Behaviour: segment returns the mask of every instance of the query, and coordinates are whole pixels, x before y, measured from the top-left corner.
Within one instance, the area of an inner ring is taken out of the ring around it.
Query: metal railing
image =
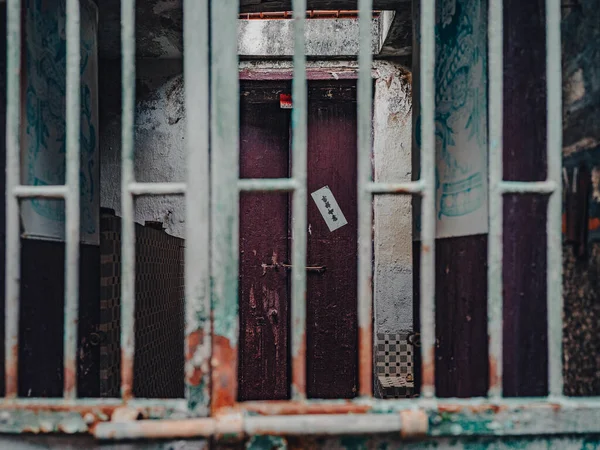
[[[107,439],[276,434],[361,434],[399,432],[406,436],[421,435],[574,433],[600,431],[600,403],[596,398],[570,399],[563,397],[562,367],[561,210],[561,150],[560,0],[547,0],[548,180],[543,182],[510,182],[502,180],[502,0],[489,0],[489,152],[490,216],[488,291],[490,381],[488,398],[437,399],[435,395],[435,62],[435,1],[420,0],[420,51],[421,164],[419,181],[400,183],[374,183],[371,173],[372,67],[371,38],[372,0],[359,0],[360,44],[358,87],[358,179],[359,255],[358,259],[359,399],[328,401],[306,399],[306,273],[307,221],[307,87],[304,30],[307,0],[294,0],[295,47],[293,81],[292,179],[239,179],[239,88],[236,40],[238,1],[184,0],[186,138],[188,171],[186,183],[139,183],[134,176],[135,51],[135,0],[121,0],[122,40],[122,182],[121,399],[77,399],[76,376],[79,234],[79,1],[67,0],[67,180],[64,186],[24,186],[20,184],[20,148],[21,0],[7,0],[8,15],[6,325],[6,398],[0,407],[9,410],[14,420],[0,426],[0,432],[20,432],[32,428],[41,431],[94,432],[97,437]],[[238,311],[238,194],[246,192],[290,192],[293,196],[292,299],[292,397],[291,401],[237,403]],[[185,362],[186,392],[184,401],[133,399],[135,264],[134,200],[137,195],[186,195],[186,301]],[[420,322],[422,353],[421,399],[413,400],[373,400],[372,257],[372,196],[384,194],[421,196]],[[537,193],[551,196],[548,212],[548,300],[550,396],[533,400],[502,398],[502,199],[506,193]],[[19,308],[19,200],[27,198],[57,198],[66,201],[67,253],[66,258],[64,400],[17,399]],[[188,417],[174,420],[176,414]]]

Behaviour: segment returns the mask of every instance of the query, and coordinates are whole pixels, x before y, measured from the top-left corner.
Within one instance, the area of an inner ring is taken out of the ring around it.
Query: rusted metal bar
[[[502,369],[503,365],[502,338],[503,297],[502,292],[503,210],[503,103],[503,0],[489,0],[488,15],[488,54],[489,96],[488,117],[489,199],[488,271],[488,290],[487,299],[488,321],[488,343],[489,375],[488,396],[496,400],[502,396]],[[505,186],[514,186],[514,184],[506,184]]]
[[[21,36],[22,32],[21,13],[21,0],[7,0],[7,76],[6,137],[6,192],[11,195],[6,195],[6,248],[5,259],[6,263],[5,298],[5,396],[11,398],[17,397],[18,387],[19,309],[20,269],[20,223],[19,200],[17,196],[12,194],[20,182],[20,153],[21,75]]]
[[[563,395],[563,348],[562,344],[563,330],[563,300],[562,277],[563,263],[562,250],[562,105],[561,36],[561,9],[560,0],[546,0],[546,43],[547,121],[547,152],[548,176],[549,182],[554,183],[554,189],[550,196],[548,207],[547,228],[547,252],[548,338],[549,383],[549,393],[551,397],[559,397]]]
[[[212,70],[211,83],[211,199],[211,280],[212,290],[211,301],[213,316],[211,407],[213,412],[233,405],[237,399],[237,358],[239,319],[238,310],[238,277],[239,193],[237,187],[239,175],[239,93],[237,43],[238,2],[232,1],[212,0],[210,9]]]
[[[185,265],[186,311],[185,340],[185,364],[186,397],[190,410],[203,415],[208,413],[210,398],[209,386],[210,382],[211,329],[210,316],[210,184],[209,161],[209,97],[210,93],[209,72],[209,0],[184,0],[184,40],[185,44],[184,79],[188,81],[185,86],[187,162],[186,226]]]
[[[239,406],[244,410],[254,414],[271,416],[272,415],[280,415],[321,414],[357,414],[369,412],[372,408],[372,404],[352,402],[348,400],[328,401],[277,401],[245,402]]]
[[[449,399],[442,401],[401,400],[337,401],[313,401],[296,404],[294,411],[287,407],[295,402],[266,402],[270,409],[266,410],[243,409],[236,413],[216,416],[216,437],[222,435],[226,426],[229,431],[239,430],[239,421],[243,421],[243,433],[249,435],[259,429],[274,434],[284,432],[281,428],[263,429],[286,420],[283,413],[294,420],[299,416],[317,416],[323,420],[330,414],[350,420],[356,416],[372,416],[372,424],[382,420],[391,414],[401,418],[400,434],[407,439],[425,434],[432,436],[454,436],[458,434],[476,436],[550,435],[600,432],[600,398],[565,399],[558,400],[512,398],[491,402],[484,398],[474,399]],[[139,426],[146,429],[160,429],[161,437],[193,437],[199,425],[206,428],[207,422],[180,420],[185,416],[186,400],[133,400],[125,406],[119,399],[82,399],[67,403],[58,399],[20,399],[0,403],[0,433],[79,433],[114,434],[115,429],[121,430],[121,438],[152,437],[139,431]],[[382,433],[377,424],[360,434]],[[179,423],[187,423],[185,436]],[[248,420],[251,416],[253,421],[251,430]],[[123,432],[125,428],[132,431],[130,435]],[[269,416],[278,416],[272,423]],[[353,410],[344,407],[352,404]],[[348,432],[338,430],[342,435]]]
[[[227,436],[229,438],[243,439],[247,436],[263,435],[280,436],[311,436],[362,435],[388,433],[401,433],[403,418],[400,414],[385,414],[379,415],[357,414],[355,415],[305,415],[278,417],[224,416],[213,418],[178,420],[157,422],[153,421],[137,421],[118,423],[100,423],[95,427],[94,434],[98,439],[104,440],[181,438]],[[422,423],[418,430],[427,430],[427,415],[417,414]]]
[[[134,123],[135,101],[135,0],[121,0],[121,7],[122,75],[122,109],[121,206],[123,218],[122,222],[121,285],[121,394],[124,399],[130,399],[133,394],[133,370],[135,339],[134,323],[135,317],[135,246],[134,197],[130,188],[135,181],[134,168]]]
[[[296,185],[292,203],[293,236],[292,249],[292,309],[291,313],[292,370],[292,398],[296,400],[306,398],[306,273],[307,229],[307,92],[305,42],[304,32],[306,12],[306,0],[293,0],[294,44],[292,95],[293,102],[292,119],[292,175]]]
[[[238,182],[238,190],[241,192],[292,192],[299,186],[295,179],[291,178],[289,179],[240,179]]]
[[[79,260],[80,230],[80,133],[81,109],[80,62],[81,58],[80,47],[80,7],[79,0],[66,0],[66,44],[67,50],[66,73],[66,181],[67,193],[65,197],[66,232],[65,285],[64,320],[64,357],[63,394],[65,399],[71,400],[77,397],[77,346],[79,307]]]
[[[435,2],[428,0],[421,0],[420,11],[420,96],[421,118],[421,160],[420,177],[424,187],[422,192],[421,209],[421,240],[420,301],[422,360],[422,378],[421,393],[425,398],[435,397],[435,235],[436,231],[435,180],[435,82],[434,78],[435,62]]]
[[[358,318],[359,334],[358,339],[359,395],[365,397],[372,397],[373,383],[372,376],[374,368],[373,359],[373,324],[372,305],[373,301],[372,278],[372,261],[373,257],[372,240],[373,215],[372,194],[369,190],[369,185],[372,180],[371,150],[372,146],[372,105],[373,83],[371,77],[372,56],[371,43],[371,32],[372,0],[359,0],[359,67],[359,75],[357,91],[358,149],[358,282]]]
[[[594,433],[599,432],[600,410],[597,402],[590,404],[570,402],[563,403],[518,399],[521,401],[509,401],[494,405],[484,402],[480,405],[458,400],[433,405],[427,409],[420,409],[406,404],[402,409],[388,408],[386,412],[382,410],[375,414],[354,413],[350,414],[308,414],[280,416],[262,416],[235,414],[202,419],[154,421],[100,422],[92,430],[96,438],[109,440],[208,437],[219,438],[225,436],[241,439],[254,435],[287,436],[301,436],[366,435],[396,433],[407,440],[426,436],[439,437],[455,437],[460,435],[477,436],[522,436]]]

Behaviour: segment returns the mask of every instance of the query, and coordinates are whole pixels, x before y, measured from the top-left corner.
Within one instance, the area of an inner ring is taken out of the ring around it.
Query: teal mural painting
[[[435,81],[436,87],[435,133],[436,143],[436,237],[462,236],[486,233],[488,229],[487,142],[487,2],[479,0],[439,0],[437,4]],[[415,131],[417,151],[420,146],[420,114],[415,121]],[[418,239],[420,224],[417,218],[415,234]],[[418,48],[418,30],[415,34]],[[418,73],[418,60],[415,68]]]
[[[65,183],[66,167],[66,5],[65,0],[27,0],[25,52],[25,110],[22,154],[22,183],[32,185],[59,185]],[[99,179],[97,91],[97,8],[91,0],[81,1],[81,120],[80,143],[81,166],[80,177],[81,203],[81,242],[99,245]],[[23,203],[22,218],[25,237],[63,241],[65,236],[65,207],[63,201],[35,199]]]

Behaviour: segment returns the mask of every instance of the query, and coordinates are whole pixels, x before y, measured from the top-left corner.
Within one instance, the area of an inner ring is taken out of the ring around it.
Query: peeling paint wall
[[[376,333],[399,333],[413,331],[412,294],[413,290],[412,255],[412,202],[410,196],[376,196],[374,203],[374,254],[375,258],[374,289],[376,302],[375,313]],[[380,63],[377,69],[378,77],[376,81],[373,117],[374,136],[374,179],[379,182],[410,182],[412,173],[411,160],[412,98],[410,72],[391,63]]]
[[[184,134],[185,128],[182,64],[181,60],[146,60],[137,62],[137,77],[135,136],[135,172],[136,180],[142,182],[185,182],[186,171]],[[121,215],[120,200],[121,142],[120,87],[112,77],[101,77],[102,83],[100,87],[101,108],[101,206],[114,209],[117,215]],[[181,196],[154,196],[138,198],[136,202],[136,221],[142,224],[146,221],[162,222],[167,233],[183,238],[185,234],[185,199]],[[112,71],[117,64],[104,61],[101,70]]]

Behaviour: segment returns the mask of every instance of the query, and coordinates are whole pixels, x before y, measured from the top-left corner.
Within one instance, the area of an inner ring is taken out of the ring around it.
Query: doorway
[[[307,270],[307,395],[311,398],[353,398],[357,392],[357,189],[357,150],[356,83],[352,81],[311,81],[308,85],[308,158],[307,187],[308,191]],[[239,400],[279,400],[289,398],[290,374],[291,228],[292,195],[284,193],[242,193],[240,197],[240,315]],[[241,84],[240,115],[240,178],[288,178],[291,172],[291,112],[289,98],[291,82],[246,82]]]

